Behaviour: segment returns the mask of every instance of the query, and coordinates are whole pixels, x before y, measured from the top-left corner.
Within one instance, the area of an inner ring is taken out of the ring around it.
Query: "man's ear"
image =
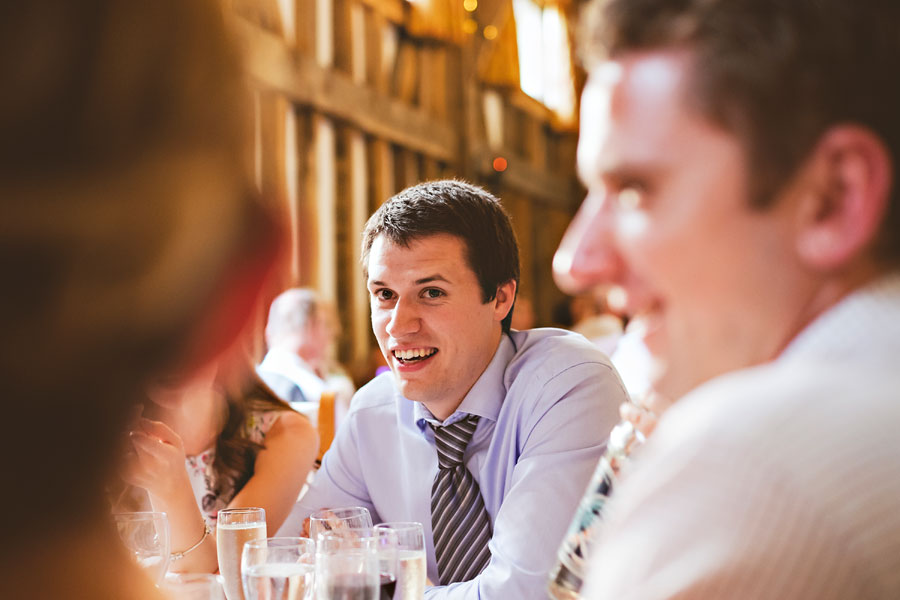
[[[503,320],[509,313],[513,306],[516,294],[517,285],[515,280],[510,280],[498,286],[494,301],[494,319],[499,322]]]
[[[833,127],[823,135],[807,163],[808,180],[803,188],[797,215],[796,249],[802,262],[813,269],[828,271],[842,268],[865,255],[877,237],[887,209],[893,174],[889,154],[881,139],[867,128],[853,125]]]

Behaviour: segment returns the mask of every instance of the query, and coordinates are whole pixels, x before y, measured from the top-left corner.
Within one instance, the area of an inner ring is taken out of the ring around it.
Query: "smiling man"
[[[519,278],[518,249],[509,219],[497,199],[481,188],[458,181],[437,181],[411,187],[389,200],[370,218],[363,235],[363,263],[370,295],[373,331],[391,369],[361,389],[308,493],[301,499],[294,516],[299,520],[318,508],[361,505],[371,508],[375,521],[419,521],[425,528],[428,579],[438,585],[425,591],[426,598],[505,600],[510,599],[545,599],[546,576],[554,561],[555,551],[617,419],[617,406],[627,398],[621,382],[606,357],[579,335],[555,329],[516,331],[509,329]]]
[[[613,495],[584,592],[588,599],[900,598],[900,401],[900,272],[900,203],[898,197],[900,142],[900,3],[874,0],[615,0],[600,3],[591,23],[590,74],[583,97],[578,167],[589,193],[553,262],[559,282],[573,289],[613,283],[626,291],[630,311],[647,322],[648,342],[664,367],[656,391],[674,401]]]

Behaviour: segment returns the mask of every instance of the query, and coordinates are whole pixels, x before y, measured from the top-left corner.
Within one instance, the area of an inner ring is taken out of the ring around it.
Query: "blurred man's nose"
[[[569,226],[553,260],[554,279],[561,290],[569,294],[575,294],[601,284],[617,283],[621,261],[612,243],[611,216],[605,206],[608,202],[601,194],[589,194],[572,222]]]

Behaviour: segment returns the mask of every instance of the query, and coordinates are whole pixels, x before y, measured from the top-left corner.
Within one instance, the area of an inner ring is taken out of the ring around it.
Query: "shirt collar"
[[[413,412],[415,421],[421,431],[425,431],[429,422],[435,425],[449,425],[458,421],[469,415],[476,415],[481,418],[496,422],[506,395],[506,387],[504,380],[506,369],[516,352],[514,345],[509,335],[503,334],[492,359],[485,370],[466,395],[457,410],[441,423],[421,402],[413,402]]]
[[[786,348],[778,360],[790,360],[807,358],[835,360],[858,359],[864,357],[868,362],[877,359],[872,355],[871,348],[889,348],[897,345],[900,334],[900,273],[895,272],[877,279],[848,295],[813,321]],[[890,361],[896,360],[894,356],[889,357],[883,352],[878,355]]]

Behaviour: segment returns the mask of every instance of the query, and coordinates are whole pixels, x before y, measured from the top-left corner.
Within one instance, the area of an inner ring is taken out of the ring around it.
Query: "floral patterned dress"
[[[215,485],[213,466],[215,455],[215,445],[198,454],[186,457],[185,464],[197,502],[205,519],[210,526],[215,528],[218,510],[225,508],[237,493],[232,489],[223,490],[218,496],[214,493]],[[276,410],[261,412],[250,412],[244,427],[244,437],[258,444],[262,444],[268,432],[284,411]]]

